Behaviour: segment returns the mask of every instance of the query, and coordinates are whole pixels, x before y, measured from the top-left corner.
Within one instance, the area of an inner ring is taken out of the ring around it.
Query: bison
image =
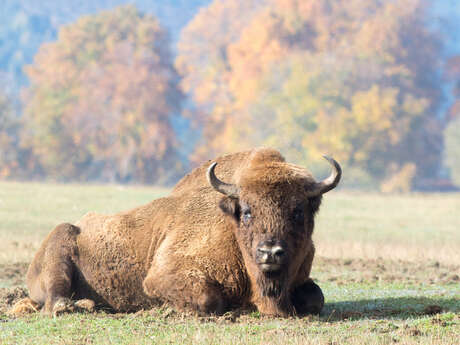
[[[164,302],[171,304],[178,310],[193,310],[200,314],[219,314],[236,307],[256,307],[261,314],[283,316],[320,312],[324,303],[322,290],[309,278],[315,251],[312,239],[314,217],[320,206],[322,195],[337,186],[341,176],[341,168],[335,160],[325,157],[332,166],[332,175],[318,183],[307,170],[299,166],[287,163],[281,154],[274,149],[260,148],[243,152],[222,156],[195,169],[178,183],[169,195],[128,211],[113,215],[87,214],[74,225],[66,223],[57,226],[47,237],[36,254],[27,272],[27,284],[30,294],[28,301],[49,314],[55,314],[63,304],[81,300],[91,300],[99,307],[118,312],[130,312],[151,307]]]

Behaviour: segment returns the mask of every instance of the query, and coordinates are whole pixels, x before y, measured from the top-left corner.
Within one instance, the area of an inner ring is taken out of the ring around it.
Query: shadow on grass
[[[423,297],[408,297],[382,298],[353,301],[346,301],[326,304],[321,314],[321,320],[328,321],[356,320],[381,318],[406,319],[424,315],[431,315],[443,312],[460,312],[460,300],[455,298]]]

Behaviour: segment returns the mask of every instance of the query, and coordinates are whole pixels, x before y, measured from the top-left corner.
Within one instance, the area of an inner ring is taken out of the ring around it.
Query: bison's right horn
[[[239,191],[236,185],[230,184],[228,184],[218,179],[215,174],[215,168],[217,164],[217,162],[215,162],[211,164],[207,170],[207,179],[210,185],[217,191],[232,198],[238,198],[239,194]]]
[[[322,156],[332,165],[333,169],[329,177],[320,182],[316,183],[312,190],[308,191],[308,197],[313,197],[318,196],[327,192],[331,190],[336,187],[339,182],[341,178],[342,172],[341,168],[337,161],[332,158],[327,156]]]

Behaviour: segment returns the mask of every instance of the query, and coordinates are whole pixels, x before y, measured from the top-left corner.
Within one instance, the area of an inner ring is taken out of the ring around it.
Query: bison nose
[[[257,248],[257,256],[259,263],[282,263],[283,259],[285,255],[285,251],[282,247],[278,245],[272,246],[266,245],[262,245]]]
[[[285,253],[283,248],[279,246],[276,246],[272,248],[272,254],[276,257],[280,257],[284,256],[284,252]]]

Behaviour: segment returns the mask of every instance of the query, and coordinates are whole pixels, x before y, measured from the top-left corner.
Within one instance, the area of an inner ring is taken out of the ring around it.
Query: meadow
[[[387,195],[341,191],[333,191],[325,195],[317,220],[314,237],[317,249],[312,275],[322,288],[326,298],[326,307],[320,316],[281,318],[267,318],[254,311],[235,310],[218,317],[201,317],[184,313],[178,313],[166,305],[133,314],[81,313],[63,315],[56,317],[45,317],[38,313],[18,318],[8,315],[8,310],[16,300],[26,294],[24,278],[27,266],[46,234],[56,225],[62,222],[74,222],[87,212],[113,213],[140,205],[168,193],[168,189],[142,186],[92,185],[69,185],[9,182],[0,182],[0,344],[296,344],[458,344],[460,327],[460,194],[417,194]]]

